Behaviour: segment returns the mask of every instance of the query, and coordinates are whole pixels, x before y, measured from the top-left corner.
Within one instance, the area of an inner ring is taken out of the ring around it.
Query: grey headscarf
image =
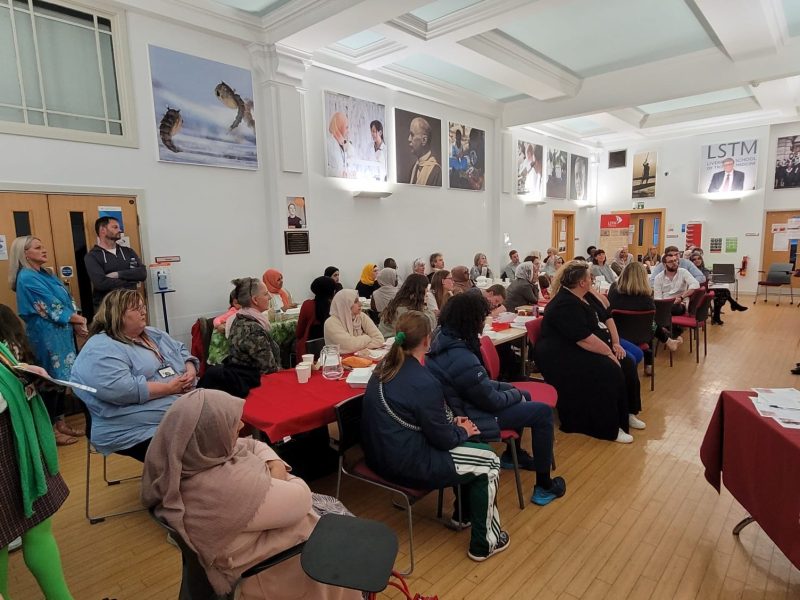
[[[376,280],[381,286],[373,292],[372,297],[374,301],[375,307],[378,313],[382,312],[397,293],[399,289],[397,285],[397,273],[395,269],[387,267],[382,269],[379,273]]]
[[[532,280],[534,267],[533,263],[529,261],[520,263],[515,270],[515,278],[530,282]]]

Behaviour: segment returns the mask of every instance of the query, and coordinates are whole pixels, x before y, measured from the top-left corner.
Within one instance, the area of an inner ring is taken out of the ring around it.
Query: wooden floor
[[[626,446],[558,432],[556,439],[558,471],[567,481],[567,496],[544,508],[528,504],[523,512],[517,506],[512,472],[503,472],[499,502],[503,525],[513,539],[509,551],[480,565],[467,559],[468,532],[452,533],[434,520],[435,498],[428,498],[415,509],[415,543],[418,564],[410,581],[412,590],[433,594],[447,600],[460,598],[663,599],[800,598],[800,574],[755,523],[746,528],[737,540],[730,531],[746,512],[724,489],[721,496],[704,480],[698,453],[704,430],[721,389],[798,386],[800,380],[788,372],[800,358],[800,307],[758,304],[747,312],[724,314],[725,326],[710,328],[708,356],[697,366],[685,342],[670,370],[665,354],[658,357],[656,393],[643,379],[644,432],[635,432],[635,443]],[[178,550],[166,543],[164,534],[142,512],[91,526],[83,517],[85,444],[60,449],[63,472],[73,492],[54,522],[68,581],[76,599],[173,600],[177,597],[180,560]],[[391,507],[387,497],[372,487],[345,479],[342,500],[358,515],[387,521],[399,533],[402,552],[407,551],[404,515]],[[11,556],[11,595],[14,600],[38,599],[42,596],[17,552]],[[137,482],[103,489],[98,467],[93,483],[94,494],[112,507],[135,506],[138,495]],[[136,472],[136,463],[119,457],[109,460],[112,472]],[[334,477],[313,483],[314,491],[333,492]],[[526,496],[533,487],[533,474],[524,474]],[[406,554],[397,557],[401,568],[406,565]]]

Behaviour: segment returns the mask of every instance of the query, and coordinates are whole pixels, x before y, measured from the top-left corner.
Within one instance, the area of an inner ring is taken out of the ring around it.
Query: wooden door
[[[559,255],[566,261],[571,260],[575,255],[574,247],[575,227],[575,211],[553,211],[552,216],[552,247],[557,249]]]
[[[16,238],[28,235],[33,235],[41,239],[43,244],[48,251],[48,261],[44,267],[54,268],[54,260],[55,254],[53,248],[50,219],[48,209],[47,196],[43,194],[0,192],[0,236],[5,236],[5,246],[0,252],[0,301],[16,312],[17,308],[15,293],[11,291],[8,281],[9,267],[9,256],[11,245]]]
[[[780,249],[775,249],[775,239],[776,233],[773,232],[773,225],[785,225],[790,218],[800,218],[800,209],[796,210],[772,211],[766,212],[764,225],[762,255],[760,270],[767,271],[770,265],[776,263],[792,263],[795,269],[800,268],[798,261],[798,239],[789,239],[785,245],[779,240]],[[792,287],[800,289],[800,277],[791,277]],[[764,278],[764,274],[760,274],[760,279]]]
[[[94,224],[99,215],[100,207],[109,207],[120,211],[122,218],[121,226],[127,239],[125,244],[133,248],[141,258],[142,255],[136,205],[136,199],[132,197],[69,195],[54,194],[48,196],[48,202],[52,231],[56,273],[69,289],[72,296],[84,315],[90,319],[93,315],[92,288],[84,263],[85,254],[97,243]]]
[[[632,241],[628,245],[628,249],[635,260],[641,260],[651,247],[655,246],[658,250],[659,255],[663,253],[664,243],[664,209],[656,211],[640,211],[634,210],[629,212],[633,229]]]

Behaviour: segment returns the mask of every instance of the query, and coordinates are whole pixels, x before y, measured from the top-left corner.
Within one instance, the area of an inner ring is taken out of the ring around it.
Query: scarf
[[[429,151],[418,159],[412,169],[410,180],[411,185],[412,184],[428,185],[428,180],[434,170],[440,166],[437,160],[433,155],[431,151]]]
[[[277,269],[269,269],[264,272],[262,279],[268,291],[271,295],[279,294],[281,299],[283,308],[288,308],[291,304],[289,296],[285,289],[283,289],[282,284],[279,288],[278,280],[282,275]]]
[[[259,311],[251,307],[239,309],[234,315],[225,322],[225,337],[229,339],[231,329],[236,319],[240,314],[244,316],[249,317],[258,322],[259,324],[265,331],[270,332],[271,326],[268,319]]]
[[[335,281],[328,276],[316,277],[310,287],[311,291],[314,295],[315,317],[315,321],[321,325],[323,324],[330,314],[330,309],[331,301],[337,290]]]
[[[44,466],[51,476],[59,472],[56,444],[49,417],[41,397],[38,393],[28,402],[23,384],[13,373],[9,367],[18,363],[6,345],[0,341],[0,392],[7,403],[11,419],[20,478],[24,516],[29,519],[33,514],[33,503],[47,493],[47,483],[45,477]]]
[[[374,285],[376,280],[373,274],[374,269],[376,268],[376,264],[366,264],[363,268],[360,278],[360,282],[366,285]]]
[[[251,443],[237,438],[237,428],[245,402],[220,391],[197,389],[179,397],[165,414],[154,436],[146,457],[142,481],[142,503],[148,507],[155,507],[155,514],[173,527],[197,554],[215,591],[221,595],[229,592],[242,573],[228,569],[226,557],[219,555],[253,518],[267,495],[271,482],[270,474],[263,461],[251,452]]]
[[[378,273],[377,282],[382,286],[373,292],[371,297],[374,302],[376,311],[380,314],[385,309],[391,300],[395,297],[399,290],[397,283],[397,273],[395,269],[386,267]]]
[[[355,315],[352,314],[352,306],[358,299],[358,293],[354,290],[344,289],[336,294],[331,302],[330,315],[338,319],[351,336],[357,337],[363,334],[360,312]]]
[[[469,278],[469,271],[466,266],[456,266],[451,271],[451,275],[453,278],[453,286],[454,284],[453,295],[462,293],[473,287],[473,285]]]

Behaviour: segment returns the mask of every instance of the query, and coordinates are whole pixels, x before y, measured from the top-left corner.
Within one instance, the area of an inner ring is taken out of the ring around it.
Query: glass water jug
[[[342,376],[344,371],[341,359],[339,345],[325,345],[321,351],[320,360],[322,367],[322,374],[325,379],[332,380],[337,380]]]

